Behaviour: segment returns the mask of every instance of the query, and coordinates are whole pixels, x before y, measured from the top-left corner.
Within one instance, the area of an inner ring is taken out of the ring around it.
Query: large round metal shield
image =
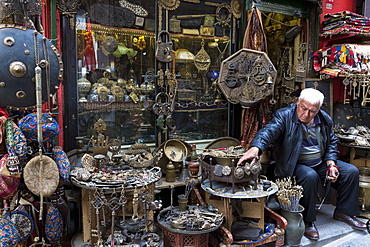
[[[242,107],[251,107],[273,93],[277,72],[274,66],[265,52],[264,52],[243,48],[238,51],[224,60],[221,65],[219,78],[218,79],[218,84],[221,90],[229,102],[235,104],[240,103]]]
[[[35,75],[36,64],[40,65],[42,72],[42,100],[45,102],[48,98],[48,93],[51,95],[56,92],[62,78],[62,61],[54,45],[44,36],[35,30],[29,29],[25,27],[16,25],[2,24],[0,27],[0,101],[0,107],[17,110],[27,110],[35,108],[36,102]]]

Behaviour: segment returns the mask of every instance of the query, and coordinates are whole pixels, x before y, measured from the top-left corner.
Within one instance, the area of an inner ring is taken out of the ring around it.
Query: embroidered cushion
[[[5,131],[6,137],[6,146],[8,151],[8,153],[11,148],[14,153],[14,154],[20,158],[22,158],[26,157],[27,151],[27,140],[24,134],[18,126],[18,125],[14,123],[11,119],[8,119],[6,123],[6,127]]]
[[[19,120],[18,125],[25,135],[27,139],[29,139],[32,141],[38,141],[37,130],[37,113],[31,113]],[[45,142],[53,140],[59,133],[59,128],[58,124],[55,119],[50,116],[49,114],[43,112],[41,122],[42,124],[43,142]]]
[[[59,242],[62,238],[63,234],[63,221],[60,213],[58,209],[57,209],[52,203],[47,212],[45,223],[45,229],[46,237],[49,241],[51,244]]]
[[[0,214],[0,247],[5,247],[16,246],[19,238],[19,234],[18,231],[15,226],[11,220],[9,212],[6,210],[5,212]]]
[[[11,197],[16,190],[17,190],[20,180],[20,174],[12,175],[9,172],[7,166],[8,154],[5,154],[0,160],[0,197],[7,198],[7,197]]]
[[[70,163],[68,158],[66,154],[60,146],[55,146],[52,151],[53,153],[53,158],[57,165],[59,170],[59,174],[61,178],[65,181],[68,181],[70,174]]]

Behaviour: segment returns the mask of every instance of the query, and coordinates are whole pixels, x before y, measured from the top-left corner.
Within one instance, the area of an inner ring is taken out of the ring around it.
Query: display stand
[[[176,247],[180,246],[195,247],[209,247],[209,233],[218,229],[221,225],[222,221],[215,226],[208,229],[191,230],[176,228],[172,227],[170,223],[166,221],[166,215],[170,209],[168,208],[160,213],[157,217],[158,223],[163,231],[164,235],[164,247]],[[179,212],[179,207],[173,207],[173,212]],[[191,208],[197,208],[194,206],[188,206]]]
[[[248,188],[244,191],[239,191],[232,193],[229,185],[225,183],[217,182],[212,182],[213,189],[210,188],[210,183],[208,179],[201,184],[202,189],[206,191],[206,197],[205,199],[207,204],[211,204],[215,207],[219,209],[225,216],[225,225],[227,229],[231,229],[231,226],[234,220],[234,217],[232,213],[232,200],[237,199],[242,200],[243,213],[239,216],[244,217],[256,218],[260,219],[258,225],[259,228],[264,229],[264,208],[265,200],[266,196],[271,195],[277,192],[278,188],[275,183],[271,182],[271,186],[269,190],[264,192],[262,188],[255,190]],[[213,199],[210,195],[217,196]]]
[[[285,228],[287,224],[285,219],[273,212],[265,206],[265,198],[270,195],[274,194],[278,191],[278,187],[275,183],[271,182],[271,187],[267,190],[263,190],[262,185],[258,184],[255,190],[250,187],[236,190],[234,193],[229,184],[215,181],[212,184],[212,190],[210,187],[210,182],[207,178],[201,185],[202,189],[207,192],[205,199],[207,204],[210,204],[217,208],[220,212],[224,214],[225,218],[224,224],[225,228],[222,235],[228,234],[224,232],[230,231],[232,225],[234,221],[233,208],[233,203],[237,202],[242,204],[238,212],[240,217],[258,219],[258,228],[264,229],[265,217],[264,217],[266,213],[274,219],[278,221],[278,226],[280,223],[282,228]],[[228,239],[230,246],[247,247],[256,246],[275,241],[277,237],[275,233],[272,233],[271,235],[260,241],[253,243],[232,244],[232,240]]]
[[[93,188],[89,189],[85,188],[81,188],[82,216],[83,237],[83,241],[88,242],[91,238],[91,242],[95,242],[93,237],[91,237],[91,229],[96,229],[96,220],[95,211],[90,205],[92,197],[96,189]],[[125,216],[132,216],[132,210],[129,209],[132,208],[133,190],[126,190],[127,203],[125,206]],[[153,184],[147,187],[148,193],[154,194],[154,188]],[[154,215],[153,211],[148,211],[148,219],[153,221]],[[107,195],[108,200],[110,199],[109,194],[112,193],[112,190],[107,190],[103,192]],[[141,203],[140,202],[139,209],[139,216],[143,215]],[[123,215],[121,209],[117,211],[117,218]],[[149,230],[153,230],[153,225],[152,223]]]
[[[82,215],[83,233],[83,242],[90,242],[93,247],[97,240],[96,232],[98,228],[97,225],[97,217],[95,208],[91,205],[94,198],[98,192],[106,197],[106,202],[100,211],[102,211],[99,216],[99,222],[103,222],[111,220],[112,217],[106,217],[104,210],[108,211],[112,203],[117,204],[115,215],[115,217],[122,217],[123,216],[132,218],[136,217],[139,222],[141,219],[147,221],[145,226],[151,233],[154,229],[154,214],[153,210],[148,210],[143,201],[144,194],[151,195],[154,199],[154,183],[159,180],[154,180],[144,186],[138,187],[134,187],[130,184],[123,188],[118,185],[120,184],[115,184],[112,186],[107,185],[102,187],[98,187],[92,183],[90,183],[90,187],[88,183],[79,183],[76,179],[72,178],[72,183],[81,188]],[[120,194],[123,189],[126,200],[126,204],[122,205],[117,203],[120,199]],[[136,197],[137,212],[136,215],[133,208],[133,201]],[[123,213],[123,207],[124,209],[124,215]]]

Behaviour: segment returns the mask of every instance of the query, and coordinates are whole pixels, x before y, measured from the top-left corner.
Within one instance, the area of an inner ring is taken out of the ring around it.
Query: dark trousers
[[[359,216],[359,172],[358,168],[348,163],[338,160],[337,164],[339,171],[339,177],[335,183],[331,183],[331,187],[338,191],[338,195],[336,205],[336,209],[342,213],[351,216]],[[303,217],[305,221],[310,222],[316,221],[316,216],[315,207],[317,200],[317,196],[319,183],[323,184],[325,179],[327,167],[325,161],[314,169],[304,165],[297,165],[295,173],[297,183],[303,187],[303,196],[300,201],[300,203],[305,209],[303,213]]]

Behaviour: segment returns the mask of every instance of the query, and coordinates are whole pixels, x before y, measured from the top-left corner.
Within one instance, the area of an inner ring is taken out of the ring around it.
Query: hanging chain
[[[46,37],[43,37],[43,41],[44,57],[46,61],[45,62],[46,78],[47,96],[47,102],[48,110],[50,113],[50,97],[51,99],[50,90],[50,62],[48,48],[46,42],[47,41]]]

